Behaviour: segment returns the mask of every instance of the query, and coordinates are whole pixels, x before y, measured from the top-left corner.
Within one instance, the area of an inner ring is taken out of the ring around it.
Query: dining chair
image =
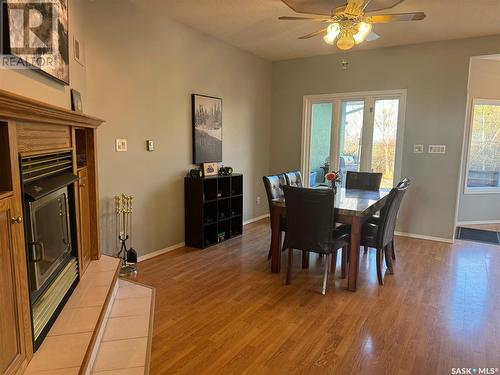
[[[335,272],[337,260],[337,252],[340,248],[346,255],[350,239],[350,229],[348,225],[336,229],[334,211],[335,193],[330,189],[314,189],[289,186],[283,186],[287,211],[287,218],[288,238],[287,242],[288,252],[288,262],[286,280],[286,285],[291,284],[293,259],[293,249],[327,255],[323,277],[322,294],[326,293],[328,278],[331,268]]]
[[[284,174],[279,174],[277,175],[263,176],[263,181],[265,188],[268,201],[270,215],[272,213],[273,205],[272,203],[273,199],[279,199],[284,197],[283,188],[287,183],[286,178]],[[285,237],[283,245],[283,251],[287,248],[285,247],[287,240],[287,230],[286,213],[283,213],[280,218],[280,231],[285,232]],[[271,246],[268,255],[268,260],[271,256]],[[272,219],[271,221],[270,221],[272,226]]]
[[[381,210],[380,219],[376,222],[369,221],[364,224],[362,229],[361,246],[370,247],[377,249],[377,275],[379,284],[383,286],[382,267],[382,259],[385,253],[386,265],[390,274],[394,274],[393,264],[392,260],[395,259],[394,242],[394,234],[397,216],[403,198],[410,184],[406,184],[403,186],[398,186],[392,189],[388,196],[385,206]]]
[[[379,191],[383,174],[381,173],[363,172],[359,172],[347,171],[346,178],[345,189],[357,189],[362,190]]]
[[[302,175],[300,171],[293,171],[285,173],[285,176],[287,184],[287,185],[297,187],[303,187],[303,182]]]
[[[409,187],[411,183],[410,179],[406,177],[397,184],[397,187]],[[367,220],[367,222],[375,224],[379,224],[380,220],[380,216],[378,214],[371,217]],[[394,241],[392,241],[391,245],[392,249],[392,253],[391,255],[393,260],[396,260],[395,250]],[[364,253],[366,254],[368,250],[368,246],[364,246]]]

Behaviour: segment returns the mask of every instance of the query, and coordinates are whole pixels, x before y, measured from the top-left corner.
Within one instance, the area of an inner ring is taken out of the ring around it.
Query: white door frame
[[[368,126],[372,126],[374,113],[374,104],[376,100],[383,99],[399,99],[398,125],[396,143],[395,167],[394,174],[396,180],[399,180],[401,176],[401,169],[404,141],[404,133],[406,109],[406,103],[407,89],[401,89],[397,90],[389,90],[357,92],[314,95],[307,95],[303,97],[303,113],[302,128],[301,151],[301,169],[303,176],[305,186],[309,186],[311,126],[312,115],[312,104],[329,103],[333,104],[332,117],[332,132],[330,152],[330,164],[334,170],[338,170],[338,163],[340,151],[336,140],[340,138],[341,108],[341,102],[347,100],[359,100],[365,102],[365,109],[363,121],[363,127]],[[371,149],[370,140],[362,138],[362,142],[368,142]],[[361,157],[363,160],[363,150]]]

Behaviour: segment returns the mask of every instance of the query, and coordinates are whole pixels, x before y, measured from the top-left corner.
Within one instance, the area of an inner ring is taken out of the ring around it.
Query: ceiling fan
[[[332,45],[336,44],[339,49],[344,50],[348,50],[361,43],[366,40],[369,41],[378,39],[380,37],[372,31],[372,25],[388,23],[399,21],[416,21],[423,20],[426,16],[424,12],[381,14],[373,14],[373,12],[389,9],[403,2],[405,0],[281,0],[288,6],[297,13],[302,13],[309,14],[308,16],[292,17],[286,16],[278,18],[281,20],[304,21],[314,21],[324,23],[326,27],[322,29],[299,38],[300,39],[308,39],[323,34],[323,38],[326,43]]]

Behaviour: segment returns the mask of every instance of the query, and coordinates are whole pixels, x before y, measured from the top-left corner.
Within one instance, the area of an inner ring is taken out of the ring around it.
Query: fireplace
[[[73,238],[75,222],[74,195],[74,182],[78,179],[72,172],[73,163],[72,158],[72,153],[71,151],[25,157],[20,160],[23,183],[25,219],[25,229],[32,322],[34,346],[38,348],[78,281],[78,272],[77,253]]]

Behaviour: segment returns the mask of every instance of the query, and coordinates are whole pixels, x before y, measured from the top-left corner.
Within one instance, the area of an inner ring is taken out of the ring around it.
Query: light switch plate
[[[413,152],[417,154],[419,154],[424,153],[424,145],[422,144],[414,144],[414,150]]]
[[[127,139],[116,139],[116,151],[119,152],[126,152],[127,150]]]
[[[154,145],[154,141],[152,140],[148,140],[146,141],[147,151],[151,152],[154,151],[155,147]]]
[[[431,154],[445,154],[446,152],[446,145],[429,145],[428,152]]]

